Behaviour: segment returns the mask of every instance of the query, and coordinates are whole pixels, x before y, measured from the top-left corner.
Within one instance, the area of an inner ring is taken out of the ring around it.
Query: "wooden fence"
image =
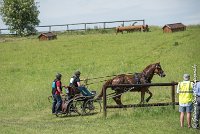
[[[178,84],[177,82],[172,82],[170,83],[154,83],[138,84],[125,84],[115,85],[111,85],[104,87],[103,92],[103,111],[104,117],[107,117],[107,108],[125,108],[138,107],[142,107],[159,106],[163,106],[172,105],[173,109],[175,109],[175,105],[177,105],[180,103],[176,102],[175,101],[175,85],[179,85]],[[107,105],[106,89],[112,87],[124,87],[128,88],[135,87],[143,87],[145,86],[171,86],[171,102],[161,103],[157,103],[141,104],[132,104],[120,106],[116,105]]]
[[[89,28],[90,25],[98,25],[102,26],[97,28],[100,29],[111,29],[117,27],[115,26],[108,26],[108,24],[113,24],[113,25],[117,23],[120,23],[121,26],[126,26],[126,23],[132,23],[134,24],[138,22],[142,22],[143,25],[145,25],[145,20],[143,19],[139,20],[131,20],[115,21],[102,22],[98,22],[82,23],[76,23],[70,24],[54,25],[48,25],[40,26],[36,26],[36,29],[44,28],[48,28],[48,31],[42,31],[38,30],[38,32],[48,32],[52,31],[53,28],[60,27],[64,27],[62,28],[66,31],[78,31],[82,30],[85,31],[89,29],[94,29],[94,26],[93,28]],[[9,31],[10,34],[10,30],[6,28],[2,29],[0,29],[0,34],[3,34],[2,31]],[[71,28],[73,27],[83,27],[81,28]]]

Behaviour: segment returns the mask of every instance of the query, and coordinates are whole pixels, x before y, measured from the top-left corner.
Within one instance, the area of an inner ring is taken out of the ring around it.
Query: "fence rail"
[[[138,84],[127,84],[111,85],[105,86],[103,89],[103,111],[104,117],[107,117],[107,108],[124,108],[137,107],[141,107],[158,106],[163,106],[172,105],[173,109],[175,109],[175,105],[178,105],[178,102],[175,102],[175,85],[179,85],[178,84],[177,82],[172,82],[170,83],[154,83]],[[124,87],[128,88],[133,87],[143,87],[146,86],[171,86],[171,102],[162,103],[140,104],[132,104],[120,106],[116,105],[107,105],[106,89],[112,87]]]
[[[120,106],[118,105],[108,105],[107,108],[125,108],[140,107],[144,107],[159,106],[163,106],[174,105],[174,103],[170,102],[168,103],[156,103],[142,104],[132,104]],[[176,102],[175,101],[175,105],[178,105],[180,103]]]
[[[97,29],[111,29],[117,27],[115,26],[109,26],[106,24],[113,24],[113,25],[120,22],[121,26],[125,26],[126,24],[124,23],[133,22],[133,24],[137,23],[138,22],[142,22],[142,25],[145,25],[145,21],[144,19],[138,20],[140,19],[135,20],[131,20],[115,21],[100,22],[96,22],[82,23],[73,23],[69,24],[55,25],[48,25],[36,26],[36,29],[44,28],[48,28],[48,31],[37,30],[39,31],[37,32],[48,32],[52,31],[52,28],[61,27],[63,27],[63,30],[56,30],[59,31],[78,31],[82,30],[85,31],[89,29],[95,29],[93,28],[88,28],[88,26],[93,25],[99,25],[103,27]],[[9,29],[7,28],[3,28],[5,29],[0,29],[0,34],[3,34],[2,31],[9,31],[7,32],[11,33]],[[76,26],[76,28],[72,28],[72,26]],[[77,28],[80,27],[81,27],[82,25],[82,28]]]

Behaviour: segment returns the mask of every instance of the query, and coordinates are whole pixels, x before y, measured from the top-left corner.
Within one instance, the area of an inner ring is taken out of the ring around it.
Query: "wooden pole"
[[[85,22],[85,32],[87,29],[86,23]]]
[[[105,24],[103,26],[105,30],[106,27],[106,22],[102,23]]]
[[[49,32],[51,32],[51,26],[49,26]]]
[[[67,32],[69,29],[69,25],[67,25]]]
[[[145,107],[160,106],[164,106],[173,105],[174,103],[170,102],[166,102],[162,103],[155,103],[141,104],[131,104],[120,106],[122,105],[107,105],[106,108],[126,108],[141,107]],[[175,105],[178,105],[178,102],[176,102],[175,101]]]
[[[107,106],[106,93],[106,91],[107,87],[103,87],[103,114],[105,119],[107,116],[107,108],[106,110]]]
[[[122,26],[124,27],[124,22],[123,20]]]
[[[175,82],[173,80],[172,82],[171,94],[172,98],[172,106],[174,110],[175,108]]]

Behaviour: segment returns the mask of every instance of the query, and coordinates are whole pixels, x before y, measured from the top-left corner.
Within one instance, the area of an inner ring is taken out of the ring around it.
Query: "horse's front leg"
[[[113,89],[115,90],[115,95],[112,97],[118,106],[123,106],[122,102],[121,101],[121,97],[122,93],[121,95],[122,91],[121,90],[123,89],[117,88]]]
[[[152,94],[149,90],[148,88],[146,91],[146,94],[147,92],[150,96],[146,99],[146,102],[149,102],[150,98],[151,100]]]
[[[118,96],[113,97],[113,98],[117,105],[122,106],[123,106],[122,102],[121,101],[121,95],[115,94]]]
[[[144,104],[145,91],[141,91],[141,99],[140,104]]]

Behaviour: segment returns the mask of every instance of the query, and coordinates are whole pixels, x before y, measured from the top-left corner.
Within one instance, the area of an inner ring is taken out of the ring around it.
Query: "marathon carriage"
[[[59,117],[66,116],[84,115],[95,114],[99,112],[101,112],[101,108],[102,108],[100,100],[97,100],[95,99],[96,91],[92,91],[93,95],[91,96],[85,96],[81,94],[80,93],[78,90],[68,86],[68,87],[65,88],[69,91],[66,95],[62,95],[62,112],[58,114],[55,115]]]

